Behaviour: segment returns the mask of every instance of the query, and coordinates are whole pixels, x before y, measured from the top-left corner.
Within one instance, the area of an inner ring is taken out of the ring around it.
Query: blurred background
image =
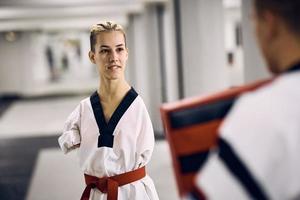
[[[129,53],[126,75],[128,80],[143,98],[147,107],[155,129],[156,147],[148,170],[155,183],[161,200],[179,200],[170,159],[169,148],[164,138],[159,109],[162,103],[176,101],[184,98],[212,93],[224,89],[237,86],[270,76],[264,67],[264,62],[256,45],[251,18],[251,0],[84,0],[0,0],[0,199],[54,200],[78,199],[84,188],[83,177],[77,163],[76,153],[64,156],[58,147],[57,138],[61,133],[65,119],[79,102],[96,90],[98,83],[96,67],[88,60],[89,42],[89,30],[92,24],[105,20],[113,20],[126,27]]]

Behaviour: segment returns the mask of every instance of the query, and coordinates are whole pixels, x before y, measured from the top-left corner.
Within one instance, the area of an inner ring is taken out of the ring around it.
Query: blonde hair
[[[91,51],[95,52],[96,37],[99,33],[104,32],[119,31],[123,34],[125,43],[125,47],[126,45],[126,34],[122,26],[121,25],[111,21],[106,21],[104,22],[103,22],[93,25],[90,30],[90,45]]]

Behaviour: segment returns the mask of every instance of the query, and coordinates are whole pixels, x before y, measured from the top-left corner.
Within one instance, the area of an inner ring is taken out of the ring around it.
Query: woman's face
[[[101,78],[104,78],[108,80],[115,80],[120,78],[124,78],[124,72],[126,64],[128,57],[128,51],[125,45],[125,39],[123,33],[118,31],[112,31],[108,32],[102,32],[96,36],[95,52],[90,51],[89,56],[92,62],[97,65]]]

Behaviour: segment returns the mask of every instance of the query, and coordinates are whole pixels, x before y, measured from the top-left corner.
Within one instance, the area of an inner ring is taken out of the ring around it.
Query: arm
[[[63,130],[63,134],[59,137],[58,141],[60,146],[62,150],[65,154],[79,147],[80,145],[81,140],[80,133],[81,110],[81,105],[78,105],[75,109],[68,117],[65,123]]]
[[[154,141],[155,143],[154,137],[154,133],[151,120],[145,106],[143,104],[143,107],[140,118],[142,119],[138,137],[137,140],[137,150],[136,154],[138,167],[144,166],[150,161],[154,147]]]

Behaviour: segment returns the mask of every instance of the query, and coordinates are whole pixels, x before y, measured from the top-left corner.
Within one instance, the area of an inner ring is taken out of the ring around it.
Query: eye
[[[107,49],[101,49],[100,52],[102,54],[108,53],[110,51]]]
[[[118,47],[116,51],[119,52],[121,52],[125,49],[121,47],[119,49]]]

